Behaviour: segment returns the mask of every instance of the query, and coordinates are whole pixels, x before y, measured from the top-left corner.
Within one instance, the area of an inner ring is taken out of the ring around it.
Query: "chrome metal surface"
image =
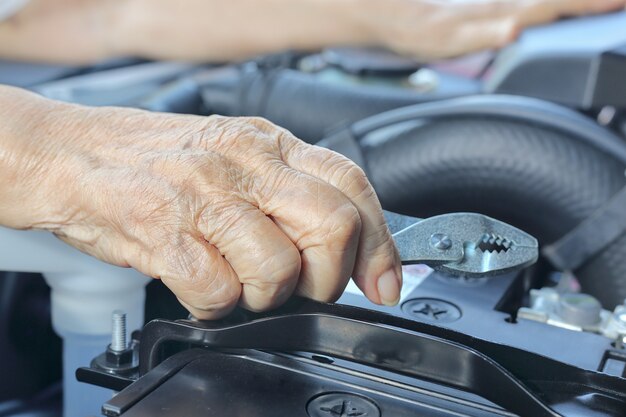
[[[391,230],[403,264],[425,264],[439,270],[456,275],[471,277],[496,275],[525,267],[535,263],[538,258],[538,242],[534,237],[510,225],[483,215],[474,213],[455,213],[445,214],[425,219],[418,219],[388,212],[384,213]]]

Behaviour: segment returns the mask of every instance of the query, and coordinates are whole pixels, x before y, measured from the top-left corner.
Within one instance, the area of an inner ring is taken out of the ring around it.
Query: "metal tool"
[[[504,222],[476,213],[450,213],[424,219],[420,219],[385,211],[385,216],[391,230],[403,264],[425,264],[437,270],[444,271],[454,275],[460,275],[469,277],[486,276],[500,274],[528,266],[536,262],[538,258],[538,241],[530,235]]]

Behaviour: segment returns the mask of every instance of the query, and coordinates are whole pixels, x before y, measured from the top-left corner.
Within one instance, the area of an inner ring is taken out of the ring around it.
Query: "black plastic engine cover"
[[[485,403],[457,399],[453,392],[433,394],[424,386],[416,388],[417,381],[398,382],[396,377],[392,380],[378,374],[368,373],[365,369],[342,372],[340,367],[321,364],[314,360],[254,351],[231,354],[209,351],[196,350],[190,357],[188,363],[121,416],[127,417],[160,417],[183,416],[187,417],[228,416],[263,417],[273,416],[306,417],[369,417],[392,416],[398,417],[419,416],[501,416],[507,414]],[[110,406],[110,415],[118,415]],[[160,367],[170,366],[166,360]],[[319,362],[324,362],[323,358],[317,356]]]
[[[416,280],[406,273],[408,288],[400,307],[380,307],[375,312],[362,296],[348,293],[341,299],[343,303],[370,307],[365,309],[344,305],[323,304],[295,299],[274,313],[254,314],[241,310],[221,322],[209,322],[156,320],[145,326],[139,338],[139,370],[134,376],[115,375],[93,368],[80,368],[76,374],[79,380],[121,391],[103,406],[104,415],[113,417],[172,416],[310,416],[350,417],[367,416],[492,416],[497,415],[591,417],[626,417],[626,383],[623,366],[626,355],[610,346],[609,340],[600,336],[561,329],[530,321],[510,322],[505,320],[528,284],[522,274],[510,274],[493,279],[466,282],[453,280],[435,273]],[[440,316],[438,303],[456,307]]]
[[[498,56],[486,85],[486,92],[502,94],[516,94],[544,99],[579,109],[595,109],[607,106],[626,107],[626,95],[624,94],[623,79],[626,62],[624,55],[624,46],[626,42],[626,12],[619,12],[612,14],[565,21],[525,31],[517,42],[506,48]]]

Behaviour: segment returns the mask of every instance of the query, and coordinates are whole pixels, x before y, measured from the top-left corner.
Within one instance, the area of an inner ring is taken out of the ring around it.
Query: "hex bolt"
[[[450,249],[452,246],[452,242],[450,238],[446,235],[442,233],[434,233],[430,238],[430,245],[434,248],[443,251]]]
[[[112,311],[112,331],[111,342],[105,351],[94,359],[91,366],[116,375],[131,375],[137,370],[138,364],[138,360],[137,351],[134,345],[127,342],[126,321],[126,315],[124,311],[118,310]]]
[[[121,352],[127,349],[126,326],[126,313],[120,310],[115,310],[112,314],[112,337],[111,342],[110,349],[115,352]]]
[[[440,77],[437,72],[427,68],[422,68],[409,76],[408,79],[409,84],[414,88],[417,92],[424,93],[432,92],[438,88],[440,84]]]

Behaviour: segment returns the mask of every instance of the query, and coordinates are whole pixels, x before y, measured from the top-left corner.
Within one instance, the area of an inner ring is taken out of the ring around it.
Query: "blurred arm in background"
[[[527,26],[549,22],[562,17],[606,12],[624,7],[626,0],[277,0],[30,0],[26,7],[0,25],[0,57],[21,60],[78,64],[86,64],[113,57],[130,55],[158,59],[179,59],[197,61],[227,61],[287,49],[313,50],[333,45],[381,46],[425,60],[449,57],[484,49],[501,47],[515,39],[520,30]]]

